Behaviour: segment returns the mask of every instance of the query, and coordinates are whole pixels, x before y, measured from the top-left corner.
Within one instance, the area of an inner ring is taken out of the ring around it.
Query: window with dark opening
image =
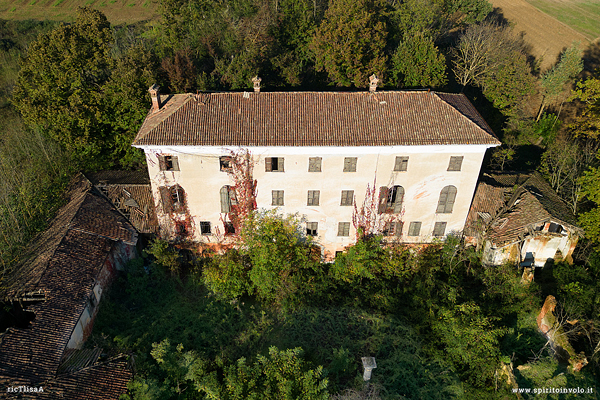
[[[177,156],[167,155],[162,155],[164,156],[159,156],[159,167],[161,171],[179,171],[179,167],[178,158]]]
[[[188,234],[188,230],[185,222],[183,221],[176,221],[175,224],[175,232],[176,236],[187,236]]]
[[[173,186],[169,187],[164,186],[159,188],[163,212],[167,214],[175,212],[176,213],[180,213],[185,212],[185,193],[182,187],[178,185]]]
[[[208,221],[201,221],[200,224],[200,231],[202,235],[210,235],[211,233],[211,223]]]
[[[379,213],[392,213],[396,214],[401,212],[402,208],[403,200],[405,192],[403,186],[396,185],[390,188],[386,187],[380,187],[379,198]]]
[[[318,222],[307,222],[306,225],[306,232],[308,236],[317,236],[318,234]]]
[[[225,235],[234,235],[235,233],[235,227],[233,223],[231,222],[226,222],[224,223]]]
[[[231,156],[222,156],[219,158],[220,170],[220,171],[229,172],[232,170],[232,161],[233,161]]]
[[[284,172],[284,158],[282,157],[268,157],[266,158],[265,159],[265,171],[268,172]]]

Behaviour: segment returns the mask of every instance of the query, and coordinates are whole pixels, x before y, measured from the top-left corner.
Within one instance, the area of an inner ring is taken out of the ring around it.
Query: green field
[[[582,34],[590,40],[600,37],[600,1],[596,0],[526,0],[527,2]]]
[[[69,22],[74,20],[78,7],[85,6],[91,7],[97,9],[105,14],[111,23],[116,25],[123,24],[128,24],[157,18],[158,0],[0,0],[0,19],[15,20],[25,20],[29,19],[40,20],[53,20]]]

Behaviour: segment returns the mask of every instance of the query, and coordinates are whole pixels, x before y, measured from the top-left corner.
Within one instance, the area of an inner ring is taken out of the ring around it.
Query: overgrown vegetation
[[[344,90],[366,87],[369,75],[376,73],[384,89],[430,88],[465,92],[503,140],[504,146],[494,151],[489,166],[500,169],[539,169],[581,220],[587,239],[577,265],[556,264],[526,288],[513,267],[483,268],[475,251],[463,247],[455,237],[421,250],[383,246],[378,236],[365,235],[331,264],[321,262],[313,242],[299,229],[297,217],[253,213],[241,231],[240,248],[184,262],[166,242],[156,241],[149,248],[147,258],[133,262],[102,305],[94,337],[95,344],[133,355],[137,373],[129,394],[135,399],[200,398],[364,398],[370,395],[388,399],[469,398],[505,398],[512,395],[499,371],[513,363],[516,382],[521,387],[575,386],[596,388],[598,375],[598,255],[589,249],[600,244],[599,148],[600,80],[598,73],[580,81],[568,97],[582,64],[575,48],[567,49],[553,70],[539,72],[521,38],[491,14],[492,6],[487,0],[328,0],[240,0],[228,1],[162,0],[159,21],[133,26],[111,27],[102,13],[85,7],[69,25],[0,21],[0,234],[0,263],[5,273],[22,257],[28,240],[45,226],[61,202],[60,195],[74,171],[110,168],[144,168],[142,155],[129,146],[149,107],[147,88],[157,81],[165,92],[250,89],[252,76],[259,75],[266,90]],[[557,297],[577,351],[585,351],[590,362],[580,374],[572,374],[550,356],[534,320],[547,293]],[[378,364],[369,390],[362,383],[360,356],[375,356]],[[244,215],[255,208],[248,185]],[[567,120],[562,114],[569,106],[575,110]]]
[[[311,258],[310,240],[300,234],[299,221],[269,213],[253,217],[244,236],[252,245],[217,256],[205,256],[183,265],[179,275],[169,277],[170,269],[161,266],[159,260],[135,260],[104,303],[95,328],[95,344],[135,354],[137,378],[131,385],[131,398],[242,398],[253,395],[264,398],[287,398],[270,377],[269,368],[253,370],[271,356],[270,366],[282,362],[285,376],[275,380],[289,386],[286,393],[311,393],[319,399],[349,390],[364,392],[360,356],[374,356],[378,362],[372,380],[381,398],[503,398],[511,393],[510,387],[497,380],[503,364],[513,363],[516,379],[521,388],[555,384],[554,376],[565,368],[553,360],[535,320],[548,286],[522,285],[518,271],[511,267],[483,268],[473,248],[464,248],[456,238],[416,251],[398,247],[383,247],[378,237],[364,238],[330,264]],[[569,302],[576,297],[578,288],[593,287],[581,300],[578,318],[597,318],[591,310],[598,300],[596,275],[560,264],[555,266],[557,284],[553,293]],[[564,383],[595,388],[599,357],[593,353],[600,338],[599,332],[588,326],[588,340],[579,344],[589,357],[590,365],[576,375],[567,373]],[[252,378],[256,392],[248,392]],[[309,398],[297,394],[288,398]]]

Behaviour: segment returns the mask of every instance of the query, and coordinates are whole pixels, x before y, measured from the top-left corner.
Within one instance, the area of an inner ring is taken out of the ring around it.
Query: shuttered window
[[[452,213],[457,191],[456,187],[452,186],[447,186],[442,189],[438,203],[436,213]]]
[[[284,191],[282,190],[273,190],[272,193],[272,205],[275,206],[283,206],[284,204]]]
[[[401,212],[402,208],[403,200],[405,192],[403,186],[396,185],[390,188],[386,187],[380,187],[379,196],[379,200],[378,213],[392,213],[396,214]]]
[[[221,213],[227,213],[231,212],[232,206],[237,204],[234,189],[228,185],[224,185],[220,190]]]
[[[284,158],[282,157],[268,157],[266,158],[265,159],[265,171],[268,172],[284,172]]]
[[[161,171],[180,171],[179,167],[178,158],[177,156],[167,155],[161,155],[163,156],[159,156],[159,167]]]
[[[447,171],[461,171],[462,164],[464,156],[451,156],[450,159],[449,165]]]
[[[395,160],[394,171],[407,171],[407,167],[409,158],[408,156],[397,156]]]
[[[386,236],[394,236],[399,237],[402,235],[403,223],[404,222],[398,221],[394,222],[390,222],[386,224],[386,226],[383,231],[383,235]]]
[[[419,236],[420,234],[421,227],[422,223],[418,221],[414,221],[416,222],[411,222],[409,226],[408,236]]]
[[[358,157],[345,157],[344,162],[344,167],[343,172],[356,172],[357,158]]]
[[[350,222],[339,222],[338,227],[338,232],[337,236],[349,236],[350,226]]]
[[[309,190],[308,192],[307,205],[310,206],[319,206],[320,196],[320,191],[316,190]]]
[[[447,223],[445,222],[436,222],[434,226],[433,235],[433,236],[437,237],[441,237],[444,236],[446,228]]]
[[[340,205],[343,206],[351,206],[353,205],[354,195],[354,191],[352,190],[343,190],[341,194],[341,201]]]
[[[321,168],[322,158],[320,157],[310,157],[309,159],[309,163],[308,172],[321,172]]]
[[[308,236],[317,236],[318,234],[318,222],[307,222],[306,225],[306,231]]]

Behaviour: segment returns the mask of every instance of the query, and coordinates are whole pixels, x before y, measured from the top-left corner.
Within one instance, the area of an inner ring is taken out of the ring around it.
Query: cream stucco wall
[[[271,190],[284,190],[286,204],[278,209],[283,213],[298,213],[308,221],[319,223],[318,241],[331,253],[353,243],[355,232],[351,225],[350,237],[337,237],[338,222],[352,222],[353,207],[340,205],[342,190],[354,190],[356,203],[360,207],[364,199],[367,187],[375,182],[377,193],[381,186],[401,185],[405,191],[402,219],[404,223],[402,240],[406,242],[431,242],[435,222],[447,222],[446,234],[455,231],[462,231],[471,202],[486,149],[492,146],[480,145],[441,145],[435,146],[339,147],[248,147],[254,162],[254,177],[257,181],[257,203],[259,208],[271,209]],[[222,227],[220,208],[220,188],[233,183],[227,173],[219,170],[219,157],[240,150],[236,148],[208,147],[153,147],[144,147],[155,198],[159,199],[158,187],[179,184],[187,193],[187,203],[194,225],[194,241],[216,241],[215,236],[200,235],[199,221],[210,221],[213,227]],[[448,214],[435,214],[442,187],[454,185],[457,191],[453,212]],[[160,171],[158,157],[162,155],[174,155],[178,157],[180,171]],[[284,157],[285,172],[265,172],[265,157]],[[408,167],[406,172],[393,172],[396,156],[409,156]],[[307,190],[320,190],[320,206],[307,206]],[[461,171],[447,171],[451,156],[464,156]],[[411,221],[422,221],[421,235],[417,237],[406,236]],[[321,172],[308,172],[309,157],[322,157]],[[343,172],[344,157],[357,157],[356,172]],[[162,215],[162,210],[158,208],[159,219],[167,231],[173,228],[168,226],[171,222]]]

